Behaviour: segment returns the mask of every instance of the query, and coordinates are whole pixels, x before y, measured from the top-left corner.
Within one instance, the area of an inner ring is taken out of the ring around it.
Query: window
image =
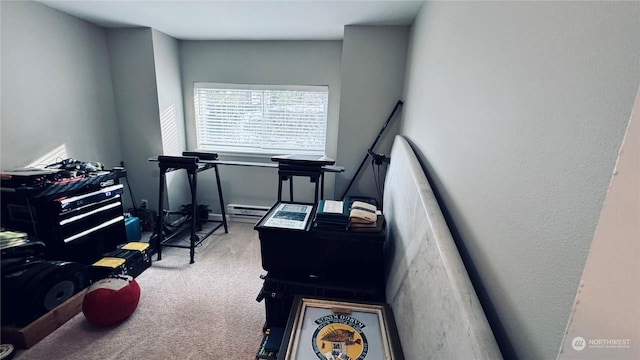
[[[194,83],[194,97],[197,145],[198,149],[225,152],[256,154],[304,154],[325,155],[328,99],[328,86],[274,86],[203,83]]]

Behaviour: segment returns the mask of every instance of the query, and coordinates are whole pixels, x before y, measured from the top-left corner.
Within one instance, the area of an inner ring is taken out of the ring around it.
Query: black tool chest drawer
[[[77,196],[53,200],[60,212],[56,216],[56,224],[53,228],[56,235],[45,241],[54,253],[56,257],[83,263],[89,263],[100,257],[104,252],[115,249],[117,245],[126,240],[126,232],[121,197],[123,186],[118,184]]]
[[[56,199],[54,202],[59,207],[57,232],[58,230],[58,239],[64,243],[68,243],[79,240],[93,233],[116,223],[124,221],[124,217],[121,199],[123,185],[115,185],[113,186],[83,195],[69,198]]]
[[[100,258],[102,254],[115,249],[117,245],[127,241],[122,201],[123,185],[117,183],[118,177],[124,176],[121,171],[108,174],[41,188],[2,188],[2,226],[8,229],[25,232],[46,244],[46,257],[50,259],[71,261],[89,264]]]

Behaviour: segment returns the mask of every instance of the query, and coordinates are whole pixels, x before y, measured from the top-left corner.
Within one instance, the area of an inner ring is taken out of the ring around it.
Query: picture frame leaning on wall
[[[354,302],[305,297],[297,296],[294,302],[278,355],[278,360],[306,360],[310,359],[333,360],[404,360],[395,323],[390,307],[384,303]]]

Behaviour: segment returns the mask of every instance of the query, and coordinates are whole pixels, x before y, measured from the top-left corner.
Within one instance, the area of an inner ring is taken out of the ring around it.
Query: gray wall
[[[155,71],[160,118],[158,121],[166,124],[165,130],[160,129],[167,134],[162,134],[163,148],[162,154],[169,155],[181,155],[186,148],[185,128],[179,53],[179,41],[157,30],[153,30],[152,34]],[[165,207],[169,209],[178,210],[180,206],[191,202],[188,180],[185,171],[168,173],[166,182],[168,201]]]
[[[193,82],[206,82],[291,85],[329,85],[329,107],[327,145],[327,156],[336,158],[338,119],[338,113],[340,105],[341,41],[181,41],[180,46],[183,90],[188,149],[194,149],[196,145],[193,100]],[[232,203],[270,206],[275,203],[277,195],[277,172],[273,169],[249,167],[221,166],[220,170],[224,196],[227,204]],[[202,203],[209,204],[215,212],[218,203],[213,172],[204,172],[198,180]],[[308,179],[296,178],[294,193],[296,201],[312,201],[312,186]],[[332,174],[326,178],[325,196],[330,199],[334,192]],[[269,158],[237,158],[221,155],[226,160],[238,160],[271,162]]]
[[[139,205],[140,199],[148,199],[152,208],[157,208],[158,167],[146,159],[166,152],[161,142],[159,119],[168,107],[175,104],[178,148],[195,148],[195,132],[193,128],[193,81],[281,84],[311,84],[330,85],[330,94],[327,154],[347,169],[345,174],[327,174],[325,196],[330,199],[340,195],[365,152],[399,96],[408,32],[406,28],[349,27],[346,31],[346,54],[343,59],[343,41],[178,41],[150,28],[113,29],[105,30],[34,2],[3,2],[3,45],[2,169],[24,166],[60,145],[66,145],[68,155],[81,159],[102,161],[112,168],[123,160],[127,168],[129,183]],[[221,167],[226,203],[270,205],[275,201],[277,178],[274,169]],[[201,202],[211,204],[214,211],[219,212],[212,171],[201,175]],[[169,180],[170,206],[175,207],[185,202],[186,190],[183,177],[177,175]],[[343,76],[347,83],[346,101],[355,102],[365,99],[364,106],[347,107],[339,139],[338,132]],[[311,201],[312,184],[306,179],[296,179],[296,200]],[[41,98],[48,102],[42,107],[26,106],[36,89],[32,83],[44,84]],[[356,185],[358,193],[374,196],[368,167],[364,186]],[[34,122],[33,127],[45,130],[27,135],[23,126],[25,121]],[[383,139],[377,150],[385,153],[391,145]],[[232,160],[271,161],[267,158],[226,158]],[[366,91],[375,92],[375,101],[366,100]],[[334,191],[336,180],[342,188]],[[125,207],[131,206],[127,193]],[[368,56],[358,55],[361,50]]]
[[[129,175],[129,182],[136,199],[148,199],[150,207],[157,209],[158,185],[158,165],[148,161],[148,157],[154,157],[162,153],[162,143],[159,122],[160,114],[159,109],[157,84],[155,72],[152,30],[148,28],[138,28],[134,29],[108,29],[108,37],[113,83],[115,94],[122,149],[122,156]]]
[[[1,169],[6,170],[27,166],[55,149],[64,147],[67,156],[86,161],[101,161],[109,168],[119,165],[121,154],[108,55],[108,50],[105,31],[99,27],[33,2],[15,2],[1,1],[1,87],[2,99],[0,127]]]
[[[129,181],[138,207],[142,198],[147,200],[152,210],[158,210],[158,201],[159,171],[157,163],[147,161],[151,157],[155,158],[159,155],[180,155],[186,148],[178,45],[178,41],[165,34],[151,28],[132,28],[128,29],[108,29],[108,36],[114,85],[123,155],[129,176]],[[167,173],[166,183],[167,189],[163,207],[167,209],[178,210],[182,204],[190,203],[188,182],[184,172]],[[173,126],[168,140],[162,136],[161,118],[168,119]]]
[[[428,2],[423,7],[413,27],[409,56],[402,134],[410,139],[430,174],[486,312],[506,358],[545,359],[556,358],[610,178],[640,80],[640,2]]]
[[[367,153],[367,149],[372,145],[398,100],[402,99],[406,58],[409,35],[409,27],[401,26],[345,26],[342,57],[342,80],[340,108],[340,123],[338,139],[338,163],[345,167],[345,172],[336,176],[336,197],[342,196]],[[369,157],[349,190],[348,195],[376,197],[377,193],[371,161]],[[393,139],[398,131],[402,110],[401,106],[376,144],[374,152],[389,155]],[[381,166],[378,180],[383,183],[386,166]]]

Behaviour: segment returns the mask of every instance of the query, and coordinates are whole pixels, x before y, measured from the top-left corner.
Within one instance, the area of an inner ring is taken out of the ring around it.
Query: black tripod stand
[[[376,154],[372,151],[383,133],[393,118],[396,111],[404,103],[400,100],[398,100],[391,113],[385,122],[374,141],[367,151],[364,157],[357,170],[343,194],[341,198],[344,199],[351,187],[355,181],[367,160],[370,155],[374,158],[374,161],[381,162],[382,160],[380,159],[381,155]]]

